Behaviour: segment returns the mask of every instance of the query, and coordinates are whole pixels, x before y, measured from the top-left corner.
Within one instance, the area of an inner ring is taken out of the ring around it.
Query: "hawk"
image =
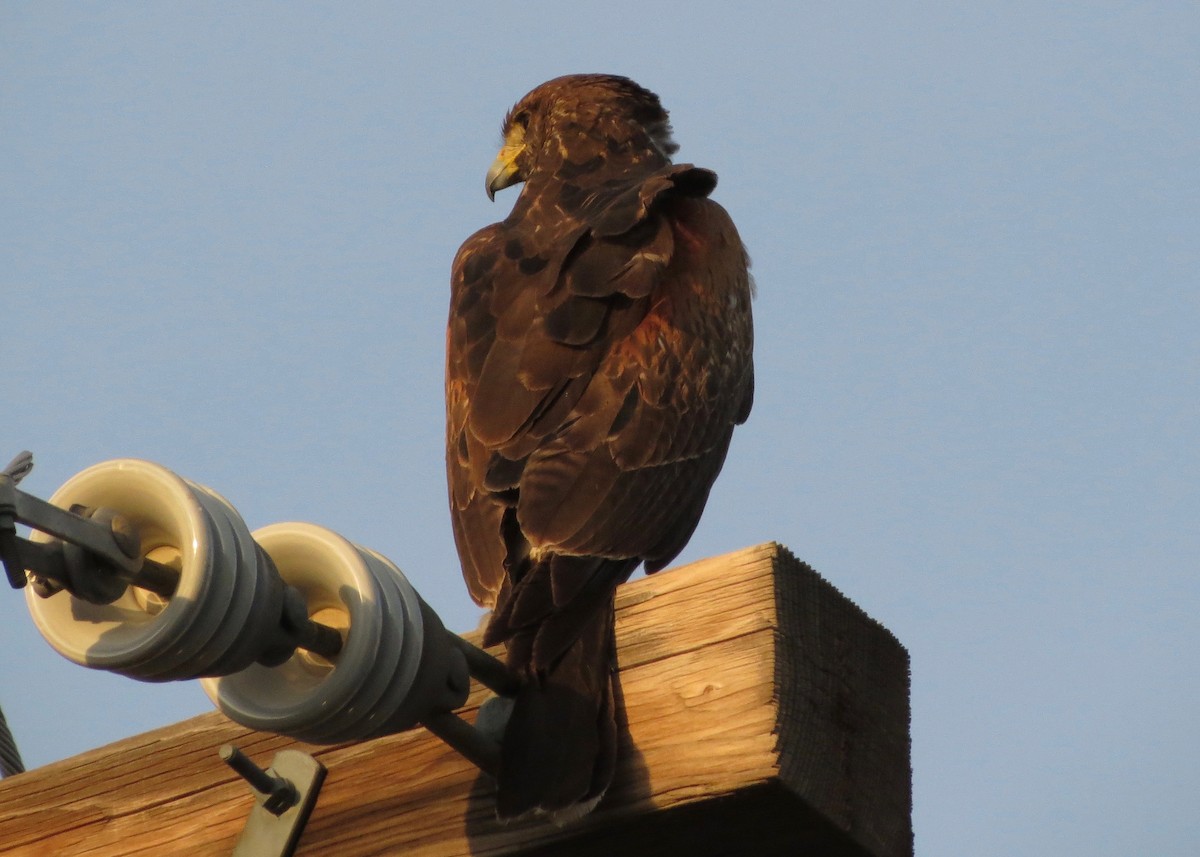
[[[670,161],[676,149],[667,112],[656,95],[622,76],[573,74],[543,83],[521,99],[504,118],[502,147],[486,178],[487,194],[524,182],[509,217],[468,237],[453,260],[446,367],[448,485],[455,542],[470,595],[491,612],[484,644],[506,644],[508,664],[523,678],[504,735],[497,781],[497,813],[502,819],[542,811],[561,821],[592,809],[612,780],[617,740],[614,713],[614,591],[641,564],[651,574],[673,560],[694,532],[737,425],[747,420],[753,397],[751,286],[748,258],[730,216],[709,197],[717,181],[713,171]]]

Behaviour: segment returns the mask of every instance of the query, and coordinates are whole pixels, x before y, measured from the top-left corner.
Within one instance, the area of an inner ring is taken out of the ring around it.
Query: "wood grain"
[[[317,747],[242,728],[215,712],[125,740],[0,782],[0,855],[111,857],[131,855],[228,855],[253,801],[246,787],[216,757],[220,744],[234,742],[265,768],[277,750],[290,746],[315,754],[330,770],[297,855],[431,855],[668,854],[711,855],[836,854],[899,857],[912,854],[907,655],[896,639],[785,550],[772,542],[631,582],[618,592],[618,642],[624,714],[620,764],[613,787],[595,813],[562,829],[536,820],[501,825],[493,818],[491,781],[422,729],[363,743]],[[487,693],[474,686],[464,714],[470,720]]]

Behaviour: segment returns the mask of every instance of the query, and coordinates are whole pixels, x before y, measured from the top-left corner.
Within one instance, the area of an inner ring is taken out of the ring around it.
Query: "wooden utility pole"
[[[362,743],[316,747],[242,727],[213,712],[0,781],[0,855],[36,857],[230,854],[253,803],[248,787],[217,758],[220,745],[233,742],[265,768],[276,751],[290,747],[311,753],[329,769],[296,855],[614,855],[856,855],[860,857],[905,857],[912,854],[908,657],[896,639],[785,549],[772,542],[631,582],[617,592],[617,631],[623,711],[619,768],[613,786],[597,810],[583,821],[561,828],[539,820],[500,824],[493,818],[493,782],[423,729]],[[471,720],[486,692],[475,686],[464,714]]]

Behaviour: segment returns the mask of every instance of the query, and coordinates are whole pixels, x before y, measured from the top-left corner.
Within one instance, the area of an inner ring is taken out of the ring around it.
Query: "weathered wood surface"
[[[315,747],[240,727],[214,712],[132,738],[0,782],[0,855],[119,857],[135,855],[228,855],[253,801],[246,787],[216,757],[219,745],[233,741],[265,768],[276,750],[291,746],[313,753],[330,769],[297,855],[627,854],[752,855],[797,854],[895,857],[912,854],[907,654],[892,636],[779,545],[766,544],[635,581],[617,594],[620,681],[626,716],[617,780],[599,808],[585,821],[562,829],[538,821],[500,825],[492,815],[492,782],[422,729],[365,743]],[[476,686],[465,711],[470,719],[485,694]]]

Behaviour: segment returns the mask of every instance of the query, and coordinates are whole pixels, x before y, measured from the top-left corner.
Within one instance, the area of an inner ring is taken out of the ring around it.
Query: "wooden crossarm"
[[[106,746],[0,782],[0,855],[38,857],[230,854],[253,802],[246,786],[217,758],[220,745],[233,742],[265,768],[277,750],[290,746],[313,754],[329,768],[327,777],[296,855],[309,855],[607,855],[858,855],[862,857],[905,857],[912,854],[908,657],[896,639],[785,549],[772,542],[630,582],[617,592],[617,633],[624,714],[618,775],[601,806],[583,822],[561,828],[537,820],[503,825],[494,820],[492,781],[422,729],[363,743],[316,747],[244,728],[213,712]],[[471,720],[486,691],[475,686],[464,714]]]

